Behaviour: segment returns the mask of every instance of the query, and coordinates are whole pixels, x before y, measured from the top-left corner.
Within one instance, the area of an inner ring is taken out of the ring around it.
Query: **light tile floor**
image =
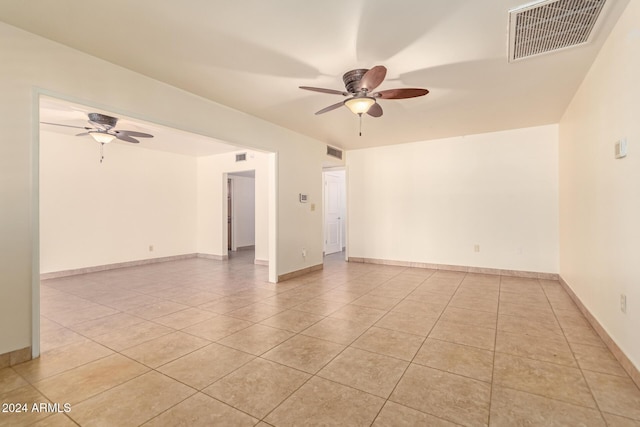
[[[324,270],[275,285],[266,282],[266,267],[252,265],[252,252],[240,252],[228,262],[191,259],[42,281],[42,356],[37,360],[0,370],[0,403],[28,403],[27,413],[0,412],[0,425],[34,425],[46,426],[103,425],[123,426],[226,425],[299,426],[304,425],[373,426],[531,425],[640,426],[640,391],[616,361],[557,282],[342,262],[339,255],[326,257]],[[70,413],[32,412],[32,403],[70,403]]]

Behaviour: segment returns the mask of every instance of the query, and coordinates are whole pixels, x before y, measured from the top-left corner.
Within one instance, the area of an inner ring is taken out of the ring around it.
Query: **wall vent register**
[[[327,146],[327,155],[340,159],[344,158],[343,157],[343,153],[342,150],[329,146]]]
[[[245,153],[235,154],[235,161],[238,162],[242,161],[246,161],[246,158],[247,154]]]
[[[596,24],[607,0],[544,0],[509,11],[509,61],[514,61],[579,45],[589,42]]]

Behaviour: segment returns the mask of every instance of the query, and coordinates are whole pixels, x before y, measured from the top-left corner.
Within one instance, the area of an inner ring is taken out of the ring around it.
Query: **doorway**
[[[327,255],[345,251],[346,249],[346,174],[344,169],[338,169],[336,170],[327,170],[323,171],[323,202],[324,210],[323,214],[324,218],[324,253]]]
[[[249,170],[247,171],[227,173],[227,247],[229,255],[238,251],[249,250],[255,250],[256,242],[256,170]]]

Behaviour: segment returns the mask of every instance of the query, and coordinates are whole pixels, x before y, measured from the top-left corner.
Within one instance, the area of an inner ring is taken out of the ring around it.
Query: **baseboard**
[[[222,261],[226,261],[230,258],[229,257],[228,255],[217,255],[213,254],[197,253],[196,256],[198,258],[208,259]]]
[[[278,282],[284,281],[295,278],[314,271],[321,270],[323,269],[323,264],[319,264],[317,265],[312,266],[299,270],[298,270],[281,275],[278,276]]]
[[[269,265],[269,261],[267,260],[254,259],[254,264],[258,265],[267,266]]]
[[[31,347],[26,347],[21,349],[2,354],[0,354],[0,369],[16,365],[27,361],[32,359],[32,354]]]
[[[201,255],[193,253],[191,254],[177,255],[139,260],[116,263],[80,268],[40,274],[40,279],[42,280],[58,278],[77,275],[97,272],[122,268],[144,265],[165,262],[198,257]]]
[[[560,276],[559,282],[577,306],[589,323],[600,337],[611,352],[638,387],[640,387],[640,371],[614,341],[602,326],[582,302],[565,280]]]
[[[502,276],[540,279],[549,280],[558,280],[559,276],[555,273],[535,272],[478,267],[440,264],[414,262],[368,258],[354,257],[349,257],[347,261],[353,262],[384,265],[410,267],[413,268],[420,268],[438,270],[472,273],[498,275]]]
[[[246,246],[236,247],[236,251],[240,251],[255,250],[255,245],[250,245]]]

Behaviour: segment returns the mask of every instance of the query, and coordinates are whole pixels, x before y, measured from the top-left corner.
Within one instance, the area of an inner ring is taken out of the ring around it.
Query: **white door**
[[[342,208],[342,181],[339,177],[325,172],[324,210],[325,222],[325,241],[324,250],[326,255],[342,251],[343,242],[342,231],[342,220],[341,216]]]

